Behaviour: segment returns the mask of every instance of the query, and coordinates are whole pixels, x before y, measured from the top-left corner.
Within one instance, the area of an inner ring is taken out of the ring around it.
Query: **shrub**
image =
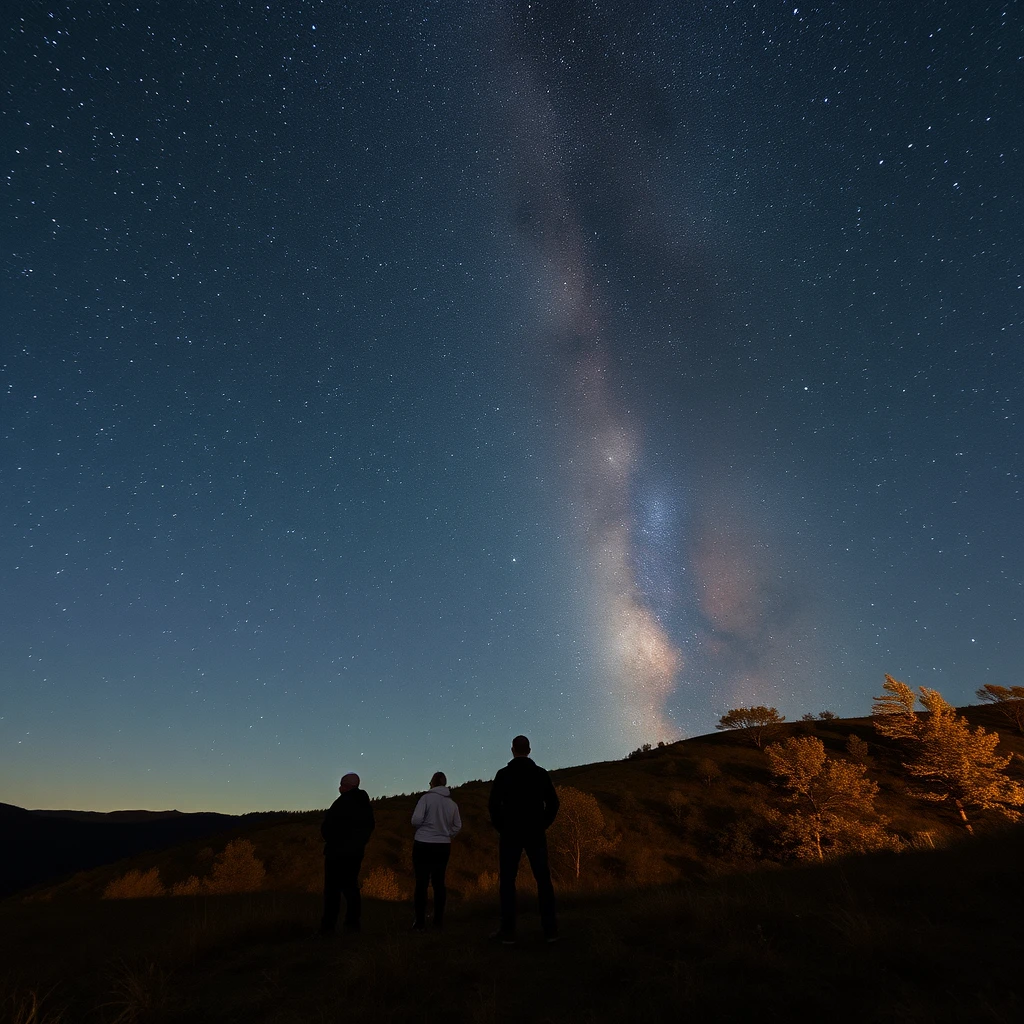
[[[203,889],[201,881],[197,876],[193,875],[187,879],[176,883],[171,887],[171,896],[186,896],[197,895],[201,893]]]
[[[139,870],[131,870],[119,878],[111,880],[106,886],[103,893],[103,899],[125,899],[164,896],[167,892],[160,879],[159,870],[155,867],[143,873]]]
[[[222,853],[215,858],[211,875],[205,882],[204,887],[207,892],[219,894],[250,892],[259,890],[263,885],[266,873],[263,862],[255,856],[255,848],[251,841],[244,839],[237,839],[229,842]]]
[[[497,871],[483,871],[478,875],[473,887],[474,892],[481,895],[494,893],[498,890],[499,880]]]
[[[721,777],[722,772],[718,764],[710,758],[702,758],[697,762],[696,769],[697,775],[700,780],[706,787],[710,787],[717,779]]]
[[[379,866],[372,869],[363,882],[361,888],[362,893],[368,897],[395,902],[400,901],[404,898],[398,878],[394,870],[387,867]]]
[[[685,795],[681,792],[677,790],[671,790],[667,795],[667,801],[669,808],[676,823],[681,825],[689,810],[689,803]]]

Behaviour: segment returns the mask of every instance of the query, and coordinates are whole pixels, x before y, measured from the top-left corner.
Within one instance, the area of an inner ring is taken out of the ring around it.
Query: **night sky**
[[[864,716],[886,672],[966,704],[980,685],[1023,682],[1024,30],[1019,3],[622,3],[607,1],[212,2],[2,4],[0,397],[0,800],[31,807],[247,810],[326,806],[343,771],[358,770],[372,795],[423,789],[437,768],[455,782],[492,776],[520,731],[547,768],[620,757],[642,743],[708,732],[728,707],[765,702],[793,719],[810,710]]]

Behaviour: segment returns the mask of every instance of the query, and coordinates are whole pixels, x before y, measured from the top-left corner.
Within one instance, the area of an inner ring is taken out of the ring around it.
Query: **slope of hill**
[[[409,904],[365,899],[362,934],[324,942],[313,937],[320,901],[316,894],[256,893],[244,896],[0,904],[0,1004],[10,1020],[73,1024],[95,1021],[210,1022],[253,1020],[282,1024],[332,1020],[495,1024],[516,1021],[644,1024],[675,1019],[708,1022],[813,1020],[942,1023],[1021,1020],[1017,928],[1024,900],[1019,880],[1024,834],[1020,827],[941,849],[881,854],[784,871],[738,873],[638,891],[559,893],[562,941],[551,947],[543,941],[528,885],[523,886],[520,940],[513,948],[487,942],[497,911],[494,895],[460,901],[450,909],[444,934],[411,934]]]
[[[620,761],[582,765],[552,772],[556,785],[580,790],[596,798],[605,826],[584,852],[578,877],[572,862],[553,840],[553,867],[562,889],[596,890],[653,885],[776,864],[785,859],[763,811],[784,802],[770,775],[765,754],[738,732],[724,732],[681,741]],[[265,888],[285,892],[317,892],[322,882],[320,811],[282,815],[265,821],[253,816],[227,820],[216,843],[197,825],[193,840],[128,861],[93,869],[46,891],[47,897],[99,897],[109,882],[130,869],[145,871],[157,868],[164,886],[208,876],[216,856],[233,834],[248,837],[266,868]],[[777,737],[815,735],[833,757],[847,758],[847,742],[853,734],[868,744],[867,774],[880,784],[877,806],[906,847],[938,847],[958,840],[966,834],[952,807],[923,801],[910,795],[899,749],[877,736],[869,718],[790,723],[780,729]],[[475,896],[496,887],[496,840],[485,810],[490,783],[477,780],[455,788],[465,827],[453,848],[448,880],[455,899]],[[362,868],[370,890],[405,898],[409,894],[412,835],[409,818],[416,796],[394,796],[374,801],[378,826]],[[1000,749],[1017,754],[1009,773],[1023,777],[1024,739],[1004,730]],[[1003,724],[995,708],[963,708],[970,722],[998,731]],[[975,822],[979,834],[1005,827],[1005,820],[992,813]],[[708,761],[721,773],[716,779],[706,777]]]
[[[868,772],[880,785],[878,804],[902,839],[902,850],[779,871],[786,855],[772,834],[770,810],[785,800],[769,774],[766,755],[735,732],[699,737],[612,762],[578,766],[553,772],[557,786],[593,796],[602,822],[576,872],[574,861],[553,841],[563,941],[551,948],[540,937],[531,884],[523,877],[521,941],[512,950],[486,942],[496,911],[496,843],[485,814],[489,782],[473,781],[456,789],[466,827],[454,846],[449,876],[452,897],[444,935],[410,935],[411,795],[375,801],[378,826],[364,861],[364,933],[331,943],[314,939],[321,882],[320,812],[212,822],[220,831],[89,870],[58,884],[0,903],[0,1004],[10,1020],[72,1024],[78,1020],[170,1021],[381,1019],[400,1021],[653,1021],[682,1018],[729,1022],[745,1017],[948,1022],[1021,1019],[1016,930],[1024,899],[1018,876],[1024,851],[1024,828],[980,814],[971,839],[952,809],[912,797],[898,748],[878,740],[868,719],[789,723],[777,735],[815,735],[835,757],[846,758],[850,734],[867,743]],[[261,892],[155,898],[101,899],[107,885],[130,870],[158,872],[163,885],[210,876],[226,843],[242,836],[267,869]],[[49,817],[2,804],[0,823],[22,838],[39,829],[114,829],[175,823],[177,815],[132,823],[100,822],[76,814]],[[968,708],[969,720],[998,731],[1002,724],[993,708]],[[1005,732],[1001,750],[1024,754],[1022,737]],[[1021,777],[1019,756],[1009,770]]]

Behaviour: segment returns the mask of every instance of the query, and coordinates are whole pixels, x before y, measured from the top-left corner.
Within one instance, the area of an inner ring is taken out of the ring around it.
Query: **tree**
[[[883,685],[884,694],[874,698],[872,714],[876,731],[887,738],[897,740],[914,739],[918,736],[919,723],[914,711],[916,697],[910,687],[886,673]]]
[[[976,696],[983,702],[992,703],[1009,723],[1020,733],[1024,734],[1024,686],[1017,686],[1005,687],[991,684],[987,684],[976,691]]]
[[[697,776],[706,787],[710,787],[722,774],[722,771],[718,764],[713,759],[705,757],[698,760],[696,767]]]
[[[866,778],[864,766],[827,757],[822,741],[814,737],[789,737],[784,742],[770,744],[765,751],[772,772],[789,792],[790,813],[781,817],[783,837],[792,844],[797,857],[823,860],[828,856],[896,846],[897,839],[885,829],[886,820],[875,812],[874,801],[878,791],[877,784]]]
[[[263,862],[255,856],[255,848],[252,842],[246,839],[237,839],[229,842],[222,853],[215,858],[210,878],[206,879],[204,888],[211,893],[235,893],[256,891],[262,887],[266,874]]]
[[[851,733],[847,738],[846,749],[851,758],[855,763],[870,766],[872,762],[869,752],[869,744],[865,741],[855,734]]]
[[[1024,804],[1024,786],[1004,774],[1013,756],[996,754],[1000,738],[998,733],[989,733],[982,727],[973,728],[938,692],[921,686],[918,699],[906,684],[886,676],[885,688],[904,710],[880,713],[875,720],[876,729],[885,736],[903,741],[911,757],[903,766],[913,777],[922,781],[927,788],[918,795],[927,800],[952,803],[969,833],[974,833],[966,811],[993,810],[1014,821],[1020,820],[1022,814],[1015,809]],[[928,714],[919,716],[912,711],[915,699],[919,700]],[[886,698],[876,698],[876,707]]]
[[[667,802],[670,810],[677,825],[681,825],[688,812],[689,806],[689,802],[684,794],[677,790],[670,790],[667,795]]]
[[[716,726],[717,730],[729,730],[736,729],[743,730],[754,745],[759,749],[778,732],[778,727],[786,720],[775,707],[755,706],[731,709],[722,716]]]
[[[614,845],[609,836],[604,815],[597,800],[593,795],[574,788],[560,786],[556,788],[560,803],[558,814],[548,833],[552,846],[570,862],[576,878],[580,878],[584,861],[608,850]]]

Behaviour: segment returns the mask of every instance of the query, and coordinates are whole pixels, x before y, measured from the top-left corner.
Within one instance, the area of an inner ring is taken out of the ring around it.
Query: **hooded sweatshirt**
[[[450,843],[452,837],[460,831],[462,824],[458,808],[447,786],[435,786],[420,797],[412,816],[411,823],[416,829],[414,837],[415,841],[426,843]]]

